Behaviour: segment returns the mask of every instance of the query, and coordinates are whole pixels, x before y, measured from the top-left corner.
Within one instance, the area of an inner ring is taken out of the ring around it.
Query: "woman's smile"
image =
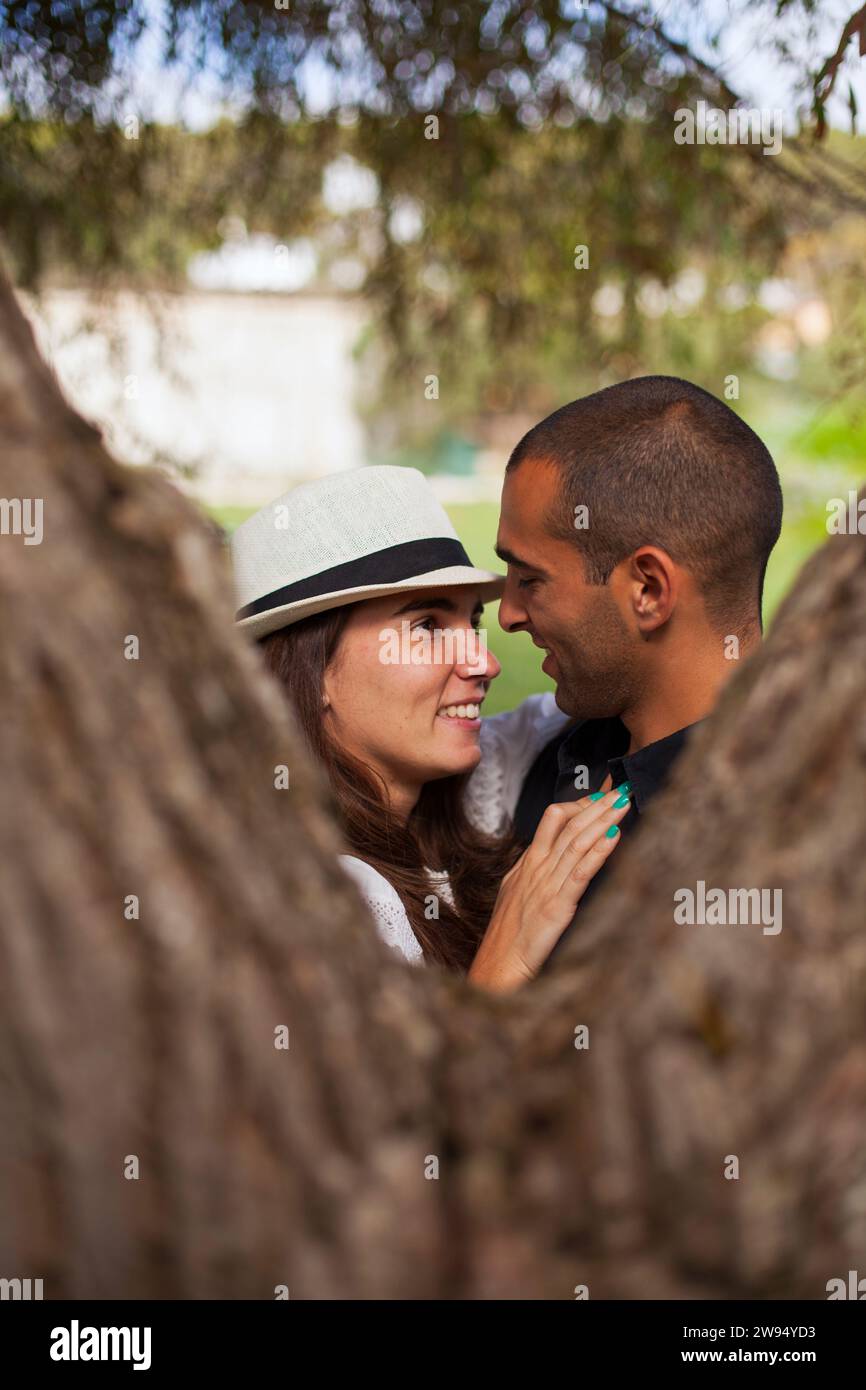
[[[480,709],[483,699],[470,702],[440,706],[436,717],[452,727],[466,729],[475,732],[479,731],[481,726]]]

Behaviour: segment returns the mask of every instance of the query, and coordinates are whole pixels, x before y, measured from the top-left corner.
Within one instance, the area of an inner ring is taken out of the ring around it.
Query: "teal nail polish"
[[[630,805],[630,799],[628,795],[622,795],[613,805],[614,810]]]
[[[627,781],[618,786],[616,790],[623,793],[629,793],[632,789],[632,784]]]
[[[606,793],[602,791],[598,791],[589,795],[588,799],[591,801],[596,802],[603,798],[606,794]]]
[[[613,825],[607,830],[605,838],[612,839],[619,833],[619,829],[617,825]]]

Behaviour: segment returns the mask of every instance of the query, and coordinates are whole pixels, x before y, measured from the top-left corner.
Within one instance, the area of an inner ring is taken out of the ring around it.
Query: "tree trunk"
[[[44,1279],[46,1297],[272,1297],[280,1284],[294,1297],[571,1298],[580,1284],[594,1297],[825,1296],[825,1281],[856,1266],[866,1238],[866,942],[862,928],[866,882],[866,546],[859,536],[834,538],[807,568],[763,649],[736,678],[679,765],[673,781],[548,975],[515,998],[495,1000],[437,969],[409,967],[380,944],[354,890],[333,865],[339,845],[321,778],[305,757],[282,696],[233,627],[227,568],[218,537],[165,479],[115,464],[96,435],[63,402],[7,285],[0,289],[0,492],[44,501],[43,544],[0,535],[0,838],[0,1274]],[[675,925],[674,892],[706,886],[782,889],[784,927]],[[290,768],[290,790],[274,786],[279,766]]]

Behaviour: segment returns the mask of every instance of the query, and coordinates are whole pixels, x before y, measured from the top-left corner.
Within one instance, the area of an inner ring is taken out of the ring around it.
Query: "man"
[[[776,467],[761,440],[730,408],[704,390],[677,378],[651,375],[616,385],[565,406],[537,425],[517,445],[507,465],[496,550],[509,569],[498,618],[505,631],[526,631],[546,653],[542,669],[556,681],[556,703],[576,721],[544,748],[525,780],[514,818],[519,837],[529,841],[546,806],[622,786],[632,803],[620,830],[632,834],[695,726],[711,710],[724,683],[761,638],[761,599],[767,561],[781,530],[782,496]],[[606,868],[591,883],[580,910],[603,880]]]

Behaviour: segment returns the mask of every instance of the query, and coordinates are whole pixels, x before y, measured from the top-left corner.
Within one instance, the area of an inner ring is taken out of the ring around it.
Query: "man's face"
[[[506,631],[528,631],[534,643],[548,651],[541,668],[556,682],[556,700],[561,709],[577,719],[619,716],[631,705],[641,686],[643,646],[635,626],[628,623],[627,608],[616,601],[617,584],[591,585],[586,580],[584,562],[577,545],[551,536],[548,520],[562,503],[562,481],[556,466],[528,458],[505,477],[496,550],[508,567],[506,588],[500,604],[499,622]]]

